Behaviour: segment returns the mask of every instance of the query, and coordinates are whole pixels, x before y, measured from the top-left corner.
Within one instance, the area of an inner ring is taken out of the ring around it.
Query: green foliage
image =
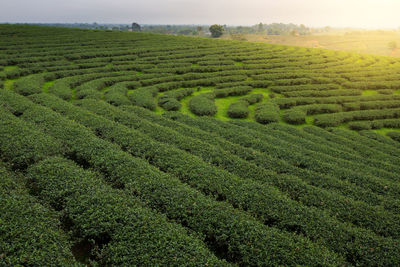
[[[24,169],[31,164],[41,160],[51,155],[57,155],[62,148],[61,143],[54,139],[45,137],[35,126],[17,119],[10,113],[0,108],[0,125],[1,129],[0,136],[0,152],[3,158],[7,159],[13,169]]]
[[[1,219],[0,265],[75,265],[74,258],[87,265],[148,265],[273,266],[277,265],[338,266],[399,266],[400,213],[399,157],[400,101],[400,60],[343,52],[264,44],[114,31],[92,31],[19,25],[0,25],[0,35],[4,37],[0,45],[0,107],[0,185]],[[192,34],[186,28],[171,26],[168,33]],[[308,124],[297,127],[281,122],[281,112],[284,122]],[[267,31],[268,24],[257,29]],[[221,111],[213,118],[222,102]]]
[[[141,26],[137,23],[132,23],[132,27],[131,28],[133,32],[141,32]]]
[[[357,121],[355,122],[350,122],[348,126],[349,126],[350,129],[355,130],[370,130],[371,128],[371,126],[369,122],[361,121]]]
[[[114,93],[110,92],[104,95],[104,100],[113,105],[118,106],[124,105],[128,105],[131,103],[127,97],[123,94],[119,93]]]
[[[269,102],[265,103],[258,104],[255,108],[255,119],[258,123],[265,124],[266,124],[274,122],[278,122],[280,118],[279,113],[279,108],[276,104]]]
[[[159,97],[158,101],[158,105],[168,111],[176,111],[180,109],[181,105],[179,101],[180,100],[185,97],[191,95],[195,90],[196,89],[188,88],[184,88],[186,89],[182,89],[171,91],[166,92],[166,93]]]
[[[117,187],[122,187],[139,195],[148,205],[167,213],[173,218],[206,235],[211,247],[228,247],[224,253],[225,257],[246,264],[260,264],[266,262],[304,262],[315,261],[331,264],[343,261],[338,257],[322,247],[314,245],[302,237],[278,231],[274,228],[270,229],[245,214],[241,215],[231,215],[241,211],[234,210],[230,205],[213,201],[187,186],[181,184],[172,176],[166,175],[154,168],[148,166],[145,161],[132,157],[120,151],[118,146],[109,143],[95,137],[86,128],[55,113],[49,109],[34,105],[19,98],[27,107],[22,117],[29,121],[34,121],[49,134],[58,136],[73,149],[75,161],[90,165],[103,173],[108,175],[107,180]],[[207,192],[217,192],[209,187],[216,178],[229,175],[200,161],[193,156],[177,153],[168,146],[160,147],[160,143],[150,142],[149,138],[143,139],[143,135],[132,135],[132,131],[124,127],[118,127],[111,131],[110,124],[103,118],[90,116],[88,112],[84,113],[72,111],[66,112],[72,104],[64,103],[60,105],[56,98],[49,98],[43,95],[33,98],[59,111],[63,110],[71,116],[81,119],[97,128],[96,133],[107,138],[117,138],[116,142],[126,147],[130,153],[134,154],[143,152],[142,157],[152,157],[153,164],[163,164],[162,170],[167,166],[181,165],[185,169],[168,168],[182,179],[195,179],[190,183],[196,183]],[[243,240],[251,240],[252,246],[242,246]],[[142,176],[147,182],[137,180],[138,175]],[[15,101],[8,101],[8,106],[15,106]],[[138,145],[143,145],[145,149],[136,150]],[[187,164],[183,164],[177,157],[181,157]],[[231,191],[230,195],[239,197],[239,195]],[[172,201],[165,202],[160,199],[172,199]],[[280,257],[282,252],[290,256]],[[275,246],[271,246],[271,241],[277,242]],[[228,179],[225,183],[232,183]],[[282,251],[282,247],[289,248]],[[249,201],[244,199],[240,201]]]
[[[245,101],[250,105],[253,105],[254,104],[262,101],[264,97],[263,94],[251,94],[241,98],[240,100]]]
[[[210,33],[211,31],[211,35],[213,38],[217,38],[221,36],[222,36],[222,35],[224,31],[224,27],[221,25],[214,24],[209,27]]]
[[[41,266],[46,265],[50,262],[56,265],[79,265],[74,259],[70,250],[71,244],[61,229],[60,223],[57,219],[57,214],[53,211],[42,205],[33,197],[29,195],[28,191],[21,185],[19,177],[16,174],[9,171],[0,162],[0,234],[0,250],[1,252],[0,265],[7,266],[21,266],[32,265]]]
[[[82,169],[72,162],[61,158],[51,158],[31,167],[28,171],[28,177],[36,188],[36,192],[41,199],[64,211],[64,215],[71,224],[71,230],[85,242],[89,243],[90,248],[88,257],[95,260],[102,265],[118,265],[123,264],[136,265],[148,264],[153,265],[181,265],[189,262],[205,264],[224,264],[214,256],[197,240],[187,235],[183,229],[167,222],[165,217],[141,206],[140,202],[135,198],[117,190],[112,189],[93,173]],[[91,245],[90,240],[94,241]]]
[[[180,109],[182,105],[181,104],[177,99],[173,98],[161,98],[163,99],[159,99],[159,105],[164,109],[168,111],[176,111]]]
[[[266,153],[265,156],[271,154],[276,154],[279,146],[275,147],[271,147],[271,140],[266,140],[265,137],[269,135],[265,135],[260,136],[260,132],[256,132],[260,139],[256,142],[257,139],[246,137],[247,128],[246,131],[241,131],[236,128],[231,126],[229,127],[226,123],[218,122],[212,119],[203,118],[201,119],[196,119],[195,123],[196,127],[201,127],[204,131],[215,133],[226,138],[230,141],[238,144],[252,144],[251,146],[255,149],[259,151],[263,151]],[[285,149],[285,158],[291,157],[291,155],[297,159],[293,159],[293,163],[302,164],[308,164],[306,165],[302,165],[298,170],[305,168],[309,168],[312,166],[317,166],[323,168],[328,167],[325,165],[321,167],[319,161],[305,163],[312,158],[305,160],[303,153],[296,153],[293,147],[286,147],[286,149],[284,145],[280,145],[282,153]],[[186,119],[183,115],[174,114],[171,118],[181,121],[185,121]],[[335,238],[340,239],[344,237],[343,232],[335,234]],[[307,221],[312,224],[316,223],[314,219]],[[323,234],[324,230],[321,229],[317,234]],[[363,254],[365,252],[358,251],[357,253]],[[337,166],[331,166],[335,169],[337,169]],[[338,240],[332,242],[337,244]],[[359,179],[363,176],[360,176],[356,179]],[[323,228],[327,227],[326,223]],[[360,244],[363,248],[362,242]],[[278,152],[282,156],[284,155]],[[313,176],[312,179],[316,179]],[[299,163],[302,161],[304,163]],[[343,171],[338,171],[341,173]],[[351,176],[355,174],[350,174]],[[365,256],[362,258],[365,259]],[[353,235],[354,233],[350,234]]]
[[[337,194],[319,191],[312,187],[304,185],[299,177],[297,182],[294,177],[300,176],[304,179],[316,182],[317,173],[311,174],[303,169],[294,167],[281,160],[272,160],[271,153],[263,154],[255,150],[234,145],[234,144],[202,130],[163,118],[143,109],[134,107],[123,107],[127,112],[117,111],[97,103],[92,103],[90,110],[114,119],[141,131],[160,141],[167,142],[187,151],[190,147],[190,152],[200,156],[205,160],[219,167],[225,169],[242,177],[250,176],[259,181],[270,182],[281,190],[288,193],[296,199],[303,199],[303,204],[328,207],[340,218],[352,218],[352,222],[364,225],[372,223],[375,229],[380,228],[390,215],[374,213],[374,219],[368,218],[371,211],[355,212],[359,209],[370,209],[364,204],[354,202],[338,197],[346,191],[357,194],[360,189],[350,191],[342,190]],[[305,137],[297,130],[289,127],[285,127],[275,134],[280,138],[284,137],[304,147],[309,147],[311,141],[315,148],[321,149],[323,146],[325,150],[332,147],[322,145],[320,140],[312,140],[302,143],[300,137]],[[272,135],[271,128],[277,131],[279,124],[272,124],[269,128],[252,123],[240,121],[245,126],[263,133],[267,132]],[[289,172],[295,176],[286,176],[269,173],[259,168],[267,165],[275,167],[276,172]],[[331,155],[337,157],[355,160],[362,162],[363,158],[355,158],[354,154],[339,152]],[[338,187],[343,182],[336,180],[330,182],[326,177],[320,180],[330,187]],[[185,118],[193,122],[192,126],[199,126],[198,120]],[[377,162],[367,160],[369,165],[380,166]],[[148,120],[162,124],[163,128],[154,124],[146,121]],[[276,143],[267,136],[270,144]],[[288,131],[294,135],[289,139]],[[247,162],[248,158],[252,158],[253,162]],[[370,201],[371,193],[365,201]],[[318,199],[324,199],[324,203],[319,202]],[[377,221],[377,216],[383,220]],[[343,185],[347,189],[350,185]],[[173,135],[174,139],[168,138]],[[348,216],[355,211],[354,215]],[[308,189],[299,190],[304,187]],[[233,155],[239,156],[242,160]],[[336,143],[335,147],[340,147]],[[387,160],[387,156],[382,157]],[[345,205],[348,209],[343,209]],[[178,131],[181,135],[174,131]]]
[[[388,132],[387,135],[389,137],[398,142],[400,142],[400,133],[395,131],[390,131],[392,132]]]
[[[299,108],[292,108],[294,109],[290,109],[284,112],[283,117],[284,121],[285,121],[291,124],[301,124],[305,123],[305,121],[307,113],[301,109]]]
[[[31,76],[23,77],[14,83],[14,90],[18,93],[24,95],[29,95],[42,92],[42,86],[45,82],[43,75],[33,75]]]
[[[370,120],[383,119],[400,118],[400,109],[398,108],[396,109],[370,110],[365,110],[346,112],[341,112],[329,114],[324,114],[315,116],[315,120],[314,121],[315,125],[322,127],[328,127],[337,126],[341,124],[341,123],[358,120]]]
[[[200,94],[190,99],[189,104],[189,108],[191,112],[197,115],[202,116],[212,116],[216,114],[217,112],[217,107],[214,102],[214,100],[210,97],[208,97],[204,94]]]
[[[234,87],[230,88],[218,89],[214,90],[215,96],[216,97],[218,98],[230,96],[236,96],[245,95],[251,91],[252,89],[252,87],[248,86],[241,86],[239,87]]]
[[[137,89],[132,92],[128,94],[128,97],[133,104],[142,107],[152,110],[155,110],[156,106],[156,103],[154,97],[157,91],[157,89],[150,90],[143,88],[139,89]]]
[[[98,91],[94,89],[85,89],[83,90],[79,90],[75,95],[77,99],[100,99],[102,98],[102,94]]]
[[[239,102],[232,103],[228,108],[228,109],[227,113],[230,118],[244,118],[248,117],[249,112],[248,105],[249,105],[247,101],[237,101]]]

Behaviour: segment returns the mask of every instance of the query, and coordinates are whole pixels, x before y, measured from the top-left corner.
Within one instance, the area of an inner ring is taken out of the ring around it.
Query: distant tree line
[[[214,37],[219,37],[222,32],[228,34],[250,34],[283,35],[308,35],[312,33],[312,29],[302,24],[301,25],[291,24],[278,23],[266,24],[261,23],[251,26],[237,26],[217,25],[215,24],[210,26],[186,25],[142,25],[142,31],[147,32],[167,34],[184,35],[211,35]]]
[[[257,34],[278,35],[307,35],[311,33],[311,29],[302,24],[298,25],[290,23],[291,24],[278,23],[266,24],[261,23],[251,26],[237,26],[233,27],[229,26],[225,26],[226,32],[230,34]]]
[[[144,32],[157,33],[163,34],[184,35],[209,35],[210,33],[208,30],[208,26],[202,25],[142,25],[142,31]]]
[[[99,24],[95,22],[93,23],[65,23],[43,24],[36,24],[38,25],[66,27],[86,29],[124,31],[143,32],[178,35],[190,35],[195,36],[200,35],[204,36],[211,35],[214,37],[219,37],[221,32],[228,34],[251,34],[274,35],[308,35],[314,32],[325,32],[330,30],[330,27],[312,29],[302,24],[298,25],[290,23],[290,24],[279,23],[265,24],[261,23],[250,26],[238,26],[216,25],[223,27],[217,29],[213,24],[214,31],[210,30],[210,25],[155,25],[141,24],[134,22],[131,24]]]

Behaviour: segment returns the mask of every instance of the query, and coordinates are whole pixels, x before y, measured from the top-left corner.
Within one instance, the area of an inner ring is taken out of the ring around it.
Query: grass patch
[[[312,125],[314,122],[314,117],[310,115],[307,115],[305,120],[307,125]]]
[[[192,117],[197,117],[190,111],[189,106],[189,100],[190,100],[192,96],[188,96],[188,97],[183,98],[180,102],[182,105],[180,109],[178,110],[184,114],[188,115]]]
[[[250,112],[249,113],[248,119],[254,121],[255,121],[255,107],[258,103],[251,105],[248,106]],[[262,102],[261,100],[260,104]]]
[[[166,111],[164,109],[157,105],[155,110],[154,111],[155,113],[160,114],[160,115],[164,113]]]
[[[8,66],[4,67],[4,69],[5,73],[6,71],[10,71],[14,70],[18,68],[18,66]]]
[[[254,94],[263,94],[264,96],[264,98],[269,98],[269,95],[271,92],[269,89],[265,88],[256,88],[252,90],[251,93]]]
[[[104,93],[105,92],[110,88],[110,86],[106,86],[106,87],[100,89],[100,91]]]
[[[270,98],[270,94],[273,94],[275,98],[279,98],[284,97],[282,94],[276,93],[271,91],[270,89],[266,88],[256,88],[252,90],[251,93],[258,94],[263,94],[265,99],[266,99]]]
[[[180,102],[182,105],[180,109],[178,110],[181,112],[192,117],[198,117],[190,111],[189,106],[189,102],[192,97],[200,94],[212,91],[215,88],[213,87],[200,87],[200,89],[199,91],[195,91],[193,94],[182,99]]]
[[[214,117],[221,120],[225,121],[230,120],[245,120],[249,121],[254,120],[254,109],[255,105],[248,106],[250,111],[248,118],[235,119],[231,118],[227,115],[227,111],[229,107],[229,105],[237,101],[244,96],[229,96],[231,97],[219,98],[215,98],[215,103],[218,109],[217,113]],[[190,99],[194,96],[204,93],[209,92],[215,89],[214,87],[201,87],[200,91],[196,91],[190,96],[186,97],[179,102],[183,105],[179,111],[183,113],[192,117],[196,117],[196,115],[191,112],[188,106]],[[252,90],[250,94],[254,94],[258,93],[264,95],[264,99],[269,99],[269,93],[271,93],[270,89],[262,88],[257,88]]]
[[[8,79],[4,81],[4,88],[8,90],[13,90],[14,86],[13,88],[14,82],[17,80],[15,79]]]
[[[55,81],[49,81],[45,83],[44,83],[43,87],[43,91],[44,93],[48,93],[49,88],[53,85]]]
[[[378,129],[372,130],[375,132],[380,134],[385,135],[389,132],[396,131],[396,132],[400,132],[400,129],[394,128],[380,128],[382,129]]]
[[[216,106],[218,107],[218,111],[216,115],[214,117],[221,120],[232,120],[232,118],[228,117],[227,112],[228,109],[230,104],[238,101],[242,96],[233,96],[229,97],[221,98],[216,98],[215,101]],[[245,118],[241,120],[250,120],[247,118]]]
[[[364,90],[363,92],[362,90],[362,95],[364,96],[375,95],[379,93],[375,90]]]

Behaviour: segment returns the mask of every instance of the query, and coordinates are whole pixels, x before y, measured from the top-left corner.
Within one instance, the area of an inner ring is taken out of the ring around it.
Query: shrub
[[[380,120],[375,120],[371,121],[372,127],[373,129],[388,128],[400,128],[400,119],[384,119]]]
[[[307,173],[315,185],[317,174],[309,172],[279,161],[270,162],[266,154],[262,154],[250,149],[242,147],[236,148],[233,144],[199,129],[186,126],[181,123],[170,120],[146,110],[132,106],[122,108],[128,112],[122,112],[112,107],[92,101],[90,110],[131,127],[139,130],[157,140],[171,144],[191,153],[200,156],[206,161],[241,177],[251,177],[258,181],[271,182],[282,191],[287,193],[293,198],[307,205],[322,206],[318,199],[324,199],[323,206],[330,209],[332,214],[339,218],[345,218],[355,224],[369,227],[378,233],[391,236],[398,230],[391,231],[399,227],[394,217],[386,212],[382,213],[379,209],[372,211],[370,205],[338,197],[350,187],[345,185],[346,189],[339,192],[328,192],[310,185],[303,192],[304,186],[303,175]],[[243,126],[247,129],[255,129],[257,138],[264,133],[275,134],[281,139],[285,139],[301,146],[310,147],[310,142],[301,141],[304,137],[301,130],[281,124],[273,124],[267,127],[251,122],[234,120],[230,122]],[[295,176],[277,175],[268,171],[260,169],[267,165],[276,167],[277,172],[292,170]],[[352,154],[347,154],[340,151],[331,155],[362,162],[363,159]],[[338,186],[340,181],[328,179],[325,175],[321,182]],[[315,148],[326,150],[327,146],[310,139]],[[379,162],[371,161],[373,166],[382,166]],[[194,122],[198,122],[197,118],[189,118]],[[352,194],[361,191],[351,189]],[[289,132],[295,136],[289,138]],[[252,157],[252,164],[247,160]],[[244,160],[238,160],[237,155]],[[164,126],[158,126],[156,122]],[[199,138],[204,142],[198,142]],[[147,122],[150,119],[153,123]],[[173,140],[169,136],[174,136]],[[384,157],[386,161],[389,157]],[[370,212],[374,213],[373,217]]]
[[[396,109],[369,110],[352,111],[348,112],[343,112],[328,114],[323,114],[315,116],[314,121],[315,125],[322,127],[332,127],[340,125],[341,123],[358,120],[370,120],[370,121],[378,119],[385,119],[400,118],[400,109],[398,108]]]
[[[111,92],[113,93],[106,93],[104,96],[104,100],[109,103],[116,106],[127,105],[131,104],[131,103],[127,97],[123,94],[115,92]]]
[[[344,111],[353,111],[360,110],[361,108],[361,103],[359,102],[346,102],[348,103],[343,103],[343,107]]]
[[[311,115],[323,113],[334,113],[341,112],[342,110],[342,106],[338,104],[311,104],[309,105],[304,105],[296,107],[296,109],[302,110],[307,113],[305,114],[307,115]]]
[[[239,87],[234,87],[230,88],[218,89],[214,90],[215,96],[218,98],[226,97],[230,96],[234,96],[245,95],[251,91],[252,89],[252,87],[248,86],[241,86]]]
[[[361,90],[353,89],[338,89],[336,90],[320,90],[322,91],[316,90],[305,90],[299,91],[283,92],[282,94],[287,97],[321,97],[342,96],[359,96],[363,95]]]
[[[184,88],[186,89],[181,89],[167,92],[160,96],[158,100],[158,105],[168,111],[176,111],[180,109],[181,108],[181,104],[179,102],[181,99],[192,94],[195,90],[196,89],[188,88]]]
[[[216,114],[217,112],[217,107],[215,104],[214,100],[211,99],[204,94],[200,94],[190,99],[189,103],[189,107],[190,111],[197,115],[202,116],[212,116]]]
[[[39,197],[44,201],[63,211],[63,217],[71,223],[70,230],[75,236],[79,236],[83,240],[92,240],[91,249],[86,256],[96,260],[101,265],[172,265],[176,264],[182,265],[191,260],[205,264],[225,264],[208,251],[202,242],[187,235],[185,231],[181,226],[168,222],[166,218],[150,209],[142,206],[139,200],[131,195],[111,188],[103,182],[99,176],[92,172],[81,168],[71,161],[61,158],[50,158],[31,167],[28,171],[28,177],[33,184]]]
[[[53,94],[62,99],[66,100],[70,100],[72,97],[73,96],[72,89],[66,86],[60,85],[53,85],[53,86],[49,88],[49,92]]]
[[[155,110],[156,108],[156,103],[154,97],[154,91],[149,90],[142,88],[141,89],[137,89],[132,92],[128,94],[128,97],[132,102],[135,105],[146,108],[151,110]]]
[[[76,94],[76,99],[101,99],[102,97],[102,93],[94,89],[82,89],[84,90],[79,90]]]
[[[42,87],[45,82],[45,79],[43,74],[38,74],[40,75],[32,75],[24,77],[18,80],[14,83],[14,91],[25,96],[37,93],[41,93],[42,91]]]
[[[386,135],[394,140],[398,142],[400,142],[400,132],[394,131],[390,131],[392,132],[388,132]]]
[[[381,90],[377,90],[378,94],[388,95],[392,95],[394,92],[394,90],[390,89],[379,89]]]
[[[1,254],[0,261],[0,265],[5,266],[44,266],[50,263],[59,266],[79,266],[75,260],[70,250],[71,243],[68,241],[68,237],[61,231],[61,224],[55,212],[40,204],[33,196],[29,195],[28,191],[19,184],[20,177],[9,171],[0,164],[0,233],[0,248]]]
[[[248,85],[254,88],[267,88],[273,84],[273,82],[272,81],[258,80],[255,80],[247,82]]]
[[[271,102],[267,102],[267,103],[258,104],[255,108],[255,119],[258,123],[265,124],[276,122],[278,122],[280,118],[279,113],[279,107],[275,104]]]
[[[163,94],[160,98],[160,99],[165,98],[173,98],[177,100],[180,100],[184,98],[185,97],[192,95],[195,90],[196,89],[190,88],[183,88],[185,89],[181,89],[170,91],[169,91]],[[200,91],[200,88],[197,88],[197,91]]]
[[[176,111],[180,109],[182,105],[181,104],[177,99],[173,98],[161,98],[163,99],[159,99],[159,106],[160,106],[164,109],[168,111]]]
[[[371,128],[371,123],[367,121],[357,121],[353,122],[350,122],[348,125],[350,129],[358,131],[363,130],[370,130]]]
[[[140,196],[141,200],[153,208],[168,214],[168,217],[183,224],[199,233],[203,233],[210,242],[210,246],[224,248],[221,252],[228,259],[246,265],[259,265],[268,262],[280,264],[284,263],[305,264],[311,261],[317,264],[343,264],[343,259],[322,246],[313,244],[302,236],[268,227],[261,223],[242,211],[233,208],[223,201],[217,201],[180,182],[174,175],[167,175],[156,168],[149,166],[146,161],[122,152],[119,147],[94,136],[88,129],[64,117],[67,113],[86,125],[103,138],[112,139],[134,155],[140,155],[163,169],[176,174],[180,178],[211,194],[218,188],[221,194],[236,198],[244,207],[251,203],[250,199],[254,197],[266,198],[265,200],[255,201],[250,205],[253,211],[269,214],[257,205],[280,193],[268,187],[258,186],[251,179],[243,183],[237,178],[210,165],[182,151],[177,151],[173,147],[160,144],[137,132],[110,122],[89,112],[82,113],[70,108],[71,104],[57,102],[55,98],[49,99],[47,95],[34,96],[35,101],[41,101],[59,112],[63,109],[64,116],[57,114],[50,109],[35,105],[28,105],[23,116],[28,121],[32,120],[48,133],[59,137],[73,149],[75,159],[107,175],[107,181],[115,186],[124,186],[124,191]],[[238,186],[243,189],[267,190],[271,193],[256,193],[243,199],[241,194],[237,194]],[[58,176],[54,167],[50,167],[47,172],[57,180]],[[265,205],[265,208],[278,208],[292,205]],[[243,246],[243,238],[253,241],[251,246]],[[76,217],[87,221],[87,217],[78,212]],[[286,197],[277,197],[277,201],[287,201]],[[100,217],[95,217],[102,221],[110,216]],[[112,209],[115,205],[108,205],[103,208]],[[86,186],[76,186],[82,190],[86,190]],[[52,183],[47,183],[45,178],[43,184],[51,186]],[[86,227],[93,227],[88,223],[84,223]],[[194,247],[193,252],[196,248],[192,242],[190,248]],[[8,102],[8,107],[16,104]],[[172,167],[180,165],[184,169]],[[87,210],[93,213],[94,208]],[[296,207],[293,211],[300,212]],[[293,216],[298,219],[303,216]],[[229,251],[235,251],[234,255]],[[285,255],[281,256],[283,250]],[[40,174],[36,176],[40,179]],[[140,176],[140,181],[136,178]]]
[[[248,102],[244,101],[237,101],[239,102],[232,103],[228,108],[228,109],[227,113],[230,118],[244,118],[248,117],[249,112],[248,105],[249,105]]]
[[[293,108],[284,112],[283,117],[283,119],[287,122],[291,124],[301,124],[305,123],[306,115],[307,115],[306,112],[301,109],[297,108]]]
[[[334,127],[339,125],[344,122],[344,118],[345,120],[343,113],[334,113],[332,114],[326,114],[318,115],[314,117],[314,123],[316,126],[323,127]]]
[[[10,113],[1,109],[0,110],[0,153],[2,157],[8,159],[9,162],[13,169],[24,169],[31,164],[52,155],[57,155],[62,149],[62,144],[53,138],[43,136],[43,133],[37,129],[34,125],[30,124],[18,119]]]
[[[239,99],[242,101],[246,101],[249,105],[253,105],[254,104],[262,101],[264,97],[263,94],[252,94],[248,95]]]

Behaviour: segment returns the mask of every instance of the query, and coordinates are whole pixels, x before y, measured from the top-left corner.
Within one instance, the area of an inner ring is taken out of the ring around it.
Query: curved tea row
[[[1,227],[9,234],[0,236],[1,263],[7,265],[45,265],[50,259],[58,264],[229,266],[309,265],[314,266],[372,265],[383,266],[400,264],[400,156],[400,143],[369,129],[398,128],[397,70],[400,66],[397,59],[301,48],[195,38],[116,32],[0,25],[0,80],[0,174],[8,179],[2,179],[0,220],[8,223]],[[360,132],[351,131],[341,127],[324,129],[311,124],[329,127],[346,124]],[[282,123],[303,124],[301,128]],[[34,237],[40,232],[43,243]]]

